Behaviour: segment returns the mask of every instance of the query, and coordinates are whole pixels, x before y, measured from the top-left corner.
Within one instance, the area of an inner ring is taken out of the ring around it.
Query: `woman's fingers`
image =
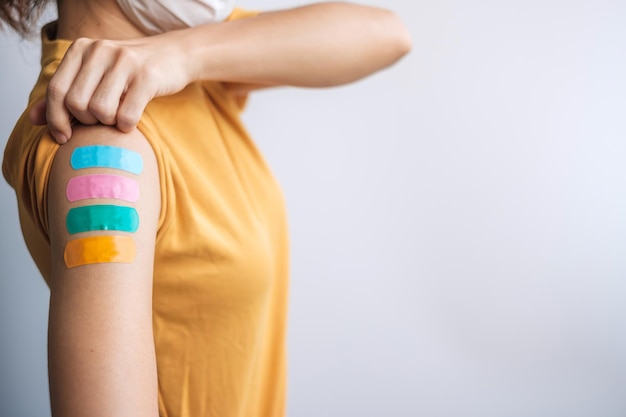
[[[117,122],[116,127],[123,132],[130,132],[137,126],[145,108],[154,95],[153,91],[156,91],[151,86],[151,81],[141,78],[133,80],[120,103],[116,118]]]
[[[49,129],[57,142],[61,144],[67,142],[72,135],[71,124],[72,118],[85,125],[97,124],[114,125],[120,130],[127,132],[135,128],[150,100],[156,96],[172,94],[184,88],[188,84],[187,73],[172,63],[180,53],[179,48],[172,47],[173,41],[155,37],[131,42],[104,40],[78,39],[72,45],[49,83],[47,99],[45,103],[35,105],[31,112],[31,120],[36,124],[48,124]]]
[[[96,40],[84,51],[82,65],[66,98],[66,106],[72,115],[82,123],[87,125],[99,123],[107,125],[115,125],[120,100],[126,89],[130,78],[142,64],[135,54],[126,47],[120,45],[113,41],[103,40]]]
[[[47,92],[46,118],[50,132],[57,142],[62,144],[67,142],[71,136],[71,115],[66,106],[66,97],[82,65],[83,54],[85,49],[91,42],[87,39],[77,39],[71,46],[57,69],[55,74],[48,85]]]
[[[111,55],[115,53],[112,46],[106,41],[97,40],[93,42],[84,50],[79,71],[75,75],[74,79],[67,93],[65,100],[65,104],[70,113],[80,122],[85,125],[92,125],[99,122],[98,118],[93,114],[90,109],[95,91],[101,83],[114,58]]]
[[[93,94],[89,106],[89,111],[100,123],[108,125],[117,125],[117,119],[119,108],[129,84],[129,78],[135,67],[135,63],[130,54],[127,50],[122,49],[118,52],[116,61],[112,64],[112,68],[106,72],[100,83]]]
[[[52,79],[49,85],[48,90],[46,117],[51,133],[58,143],[65,143],[71,136],[71,122],[72,118],[85,125],[91,125],[99,123],[108,124],[115,124],[115,117],[120,98],[123,93],[127,71],[111,71],[119,61],[120,49],[114,42],[105,40],[78,39],[71,46]]]
[[[127,81],[126,79],[109,74],[108,73],[97,87],[88,106],[90,114],[103,124],[112,126],[117,124],[117,114],[121,99],[125,92]]]

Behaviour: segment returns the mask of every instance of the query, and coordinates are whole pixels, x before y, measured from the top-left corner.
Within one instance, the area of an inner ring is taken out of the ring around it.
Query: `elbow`
[[[387,11],[387,18],[386,31],[389,35],[389,50],[394,52],[396,56],[396,59],[400,59],[411,51],[413,42],[410,33],[405,25],[398,15],[391,11]]]
[[[397,40],[396,45],[399,51],[401,57],[409,53],[412,49],[413,43],[411,36],[406,27],[402,24],[400,33]]]

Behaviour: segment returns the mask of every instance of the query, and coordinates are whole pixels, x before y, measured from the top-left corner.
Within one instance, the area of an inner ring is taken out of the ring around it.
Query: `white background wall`
[[[331,90],[281,89],[259,93],[251,101],[244,118],[286,191],[292,239],[289,416],[562,417],[623,417],[626,413],[626,113],[626,3],[622,0],[439,0],[435,1],[381,0],[366,2],[396,10],[406,22],[414,39],[414,51],[398,65],[359,83]],[[45,352],[48,291],[29,257],[20,234],[13,191],[0,182],[0,416],[49,416]],[[38,47],[3,34],[0,38],[0,141],[5,141],[38,73]],[[270,9],[293,6],[295,1],[247,1],[239,3],[250,8]]]

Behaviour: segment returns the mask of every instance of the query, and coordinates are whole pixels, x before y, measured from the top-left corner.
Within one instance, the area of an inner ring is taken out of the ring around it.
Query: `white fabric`
[[[230,15],[234,8],[235,0],[117,0],[118,4],[127,17],[136,25],[147,34],[156,34],[205,24],[222,22]]]

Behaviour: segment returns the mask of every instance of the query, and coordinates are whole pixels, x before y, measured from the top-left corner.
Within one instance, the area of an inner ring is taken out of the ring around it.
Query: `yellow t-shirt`
[[[239,119],[242,103],[219,82],[193,83],[176,95],[155,99],[148,106],[138,127],[153,148],[158,163],[162,201],[156,241],[153,296],[153,321],[157,362],[160,416],[165,417],[266,417],[283,416],[285,407],[285,339],[288,277],[288,245],[285,208],[281,190]],[[50,40],[51,25],[42,30],[42,71],[29,100],[30,104],[18,122],[6,146],[3,164],[3,175],[16,192],[22,229],[29,251],[47,282],[50,275],[50,246],[48,237],[47,182],[58,145],[52,140],[45,127],[33,126],[27,118],[33,104],[45,97],[46,87],[70,44],[64,40]],[[237,9],[229,19],[245,17],[253,14]]]

